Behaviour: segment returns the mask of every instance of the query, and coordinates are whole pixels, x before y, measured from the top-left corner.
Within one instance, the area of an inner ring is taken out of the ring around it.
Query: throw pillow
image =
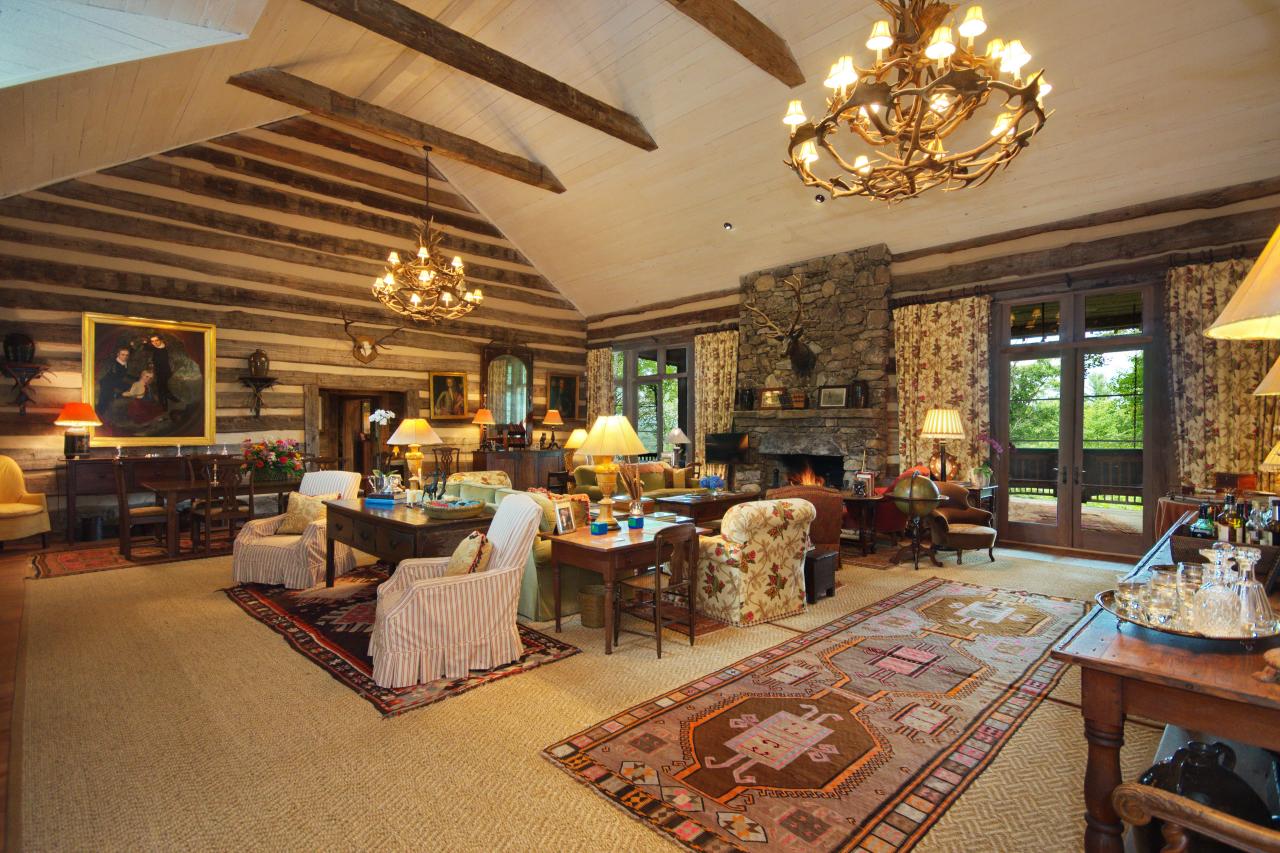
[[[556,510],[554,498],[547,490],[536,487],[528,490],[529,495],[542,510],[543,516],[539,526],[540,532],[545,533],[555,532]]]
[[[481,572],[486,569],[492,554],[493,548],[492,544],[485,534],[479,531],[474,531],[458,544],[450,559],[445,571],[444,576],[455,576]]]
[[[641,472],[639,476],[644,491],[648,492],[662,489],[666,487],[664,474],[660,471],[656,472]]]
[[[689,488],[695,485],[692,481],[691,471],[690,467],[671,469],[672,486],[676,488]]]
[[[313,496],[304,495],[298,492],[289,493],[287,509],[283,520],[276,531],[278,535],[291,535],[302,534],[312,522],[325,518],[327,512],[323,501],[336,500],[340,497],[339,493],[330,493]]]

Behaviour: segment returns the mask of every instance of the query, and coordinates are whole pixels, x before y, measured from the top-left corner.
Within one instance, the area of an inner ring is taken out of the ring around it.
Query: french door
[[[1006,540],[1121,554],[1141,554],[1149,544],[1155,494],[1152,478],[1152,420],[1149,416],[1151,373],[1147,368],[1152,342],[1154,292],[1151,288],[1121,289],[1008,302],[999,307],[1000,341],[996,363],[996,431],[1007,448],[996,469]]]

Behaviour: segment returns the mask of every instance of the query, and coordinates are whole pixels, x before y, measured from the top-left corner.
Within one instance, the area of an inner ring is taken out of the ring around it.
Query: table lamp
[[[576,453],[581,446],[586,441],[588,434],[587,430],[583,428],[577,428],[572,431],[563,446],[566,451],[564,455],[565,459],[566,470],[571,472],[574,468],[576,463]]]
[[[422,484],[421,471],[424,455],[419,448],[423,445],[438,445],[444,443],[425,418],[405,418],[387,441],[387,445],[407,445],[409,449],[404,454],[410,477]]]
[[[70,458],[89,454],[89,437],[88,428],[103,424],[91,404],[83,402],[67,402],[63,407],[54,423],[67,428],[64,435],[64,457]]]
[[[564,421],[557,409],[548,409],[545,414],[542,423],[543,427],[551,427],[552,440],[549,447],[553,449],[558,447],[556,436],[555,427],[564,425]]]
[[[1267,473],[1274,473],[1280,471],[1280,443],[1277,443],[1268,454],[1259,467],[1260,471]]]
[[[626,415],[605,415],[597,418],[582,445],[578,450],[593,457],[594,469],[601,494],[599,520],[615,527],[612,515],[613,496],[617,483],[618,467],[612,457],[642,454],[649,452],[637,435]]]
[[[1224,309],[1204,333],[1208,338],[1238,340],[1280,339],[1280,226],[1271,237],[1257,260]]]
[[[487,426],[496,424],[493,414],[487,407],[481,407],[476,412],[472,422],[475,425],[481,425],[481,436],[480,449],[485,450],[490,449],[490,445],[487,435]]]
[[[931,408],[926,414],[920,436],[926,439],[935,439],[939,441],[940,449],[940,481],[947,482],[947,467],[946,444],[947,440],[960,441],[966,439],[959,410],[952,408]]]
[[[674,427],[667,435],[667,440],[675,445],[676,463],[675,468],[684,467],[684,459],[685,449],[681,446],[691,444],[689,437],[678,427]]]
[[[1273,396],[1280,395],[1280,359],[1277,360],[1254,391],[1252,395],[1259,396]]]

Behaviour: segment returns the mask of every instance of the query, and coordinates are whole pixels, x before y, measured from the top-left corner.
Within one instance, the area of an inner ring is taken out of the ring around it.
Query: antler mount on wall
[[[793,369],[797,374],[808,375],[816,364],[816,357],[811,347],[803,339],[803,307],[801,297],[803,286],[803,279],[801,275],[795,274],[781,280],[794,292],[795,302],[795,312],[786,330],[774,322],[763,310],[752,304],[744,304],[745,309],[752,313],[755,324],[769,338],[783,344],[783,352],[790,361]]]

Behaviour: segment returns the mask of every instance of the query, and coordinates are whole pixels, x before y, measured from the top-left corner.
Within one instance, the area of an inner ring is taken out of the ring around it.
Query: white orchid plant
[[[396,414],[390,410],[382,409],[378,409],[369,415],[369,423],[381,426],[385,426],[392,420],[396,418]]]

